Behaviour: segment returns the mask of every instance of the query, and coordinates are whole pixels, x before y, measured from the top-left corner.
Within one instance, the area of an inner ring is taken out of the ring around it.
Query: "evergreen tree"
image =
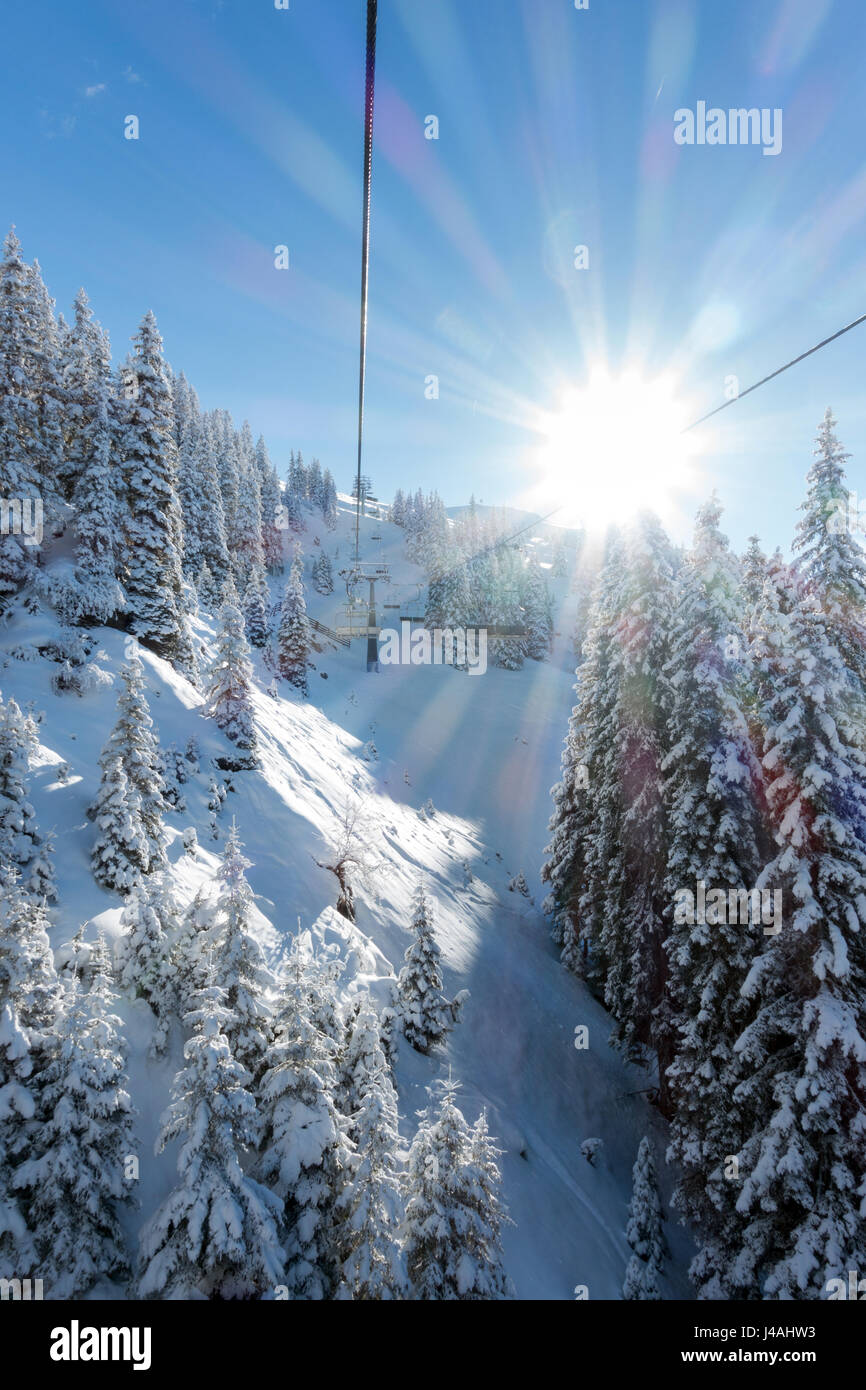
[[[442,990],[441,954],[433,932],[432,915],[423,885],[419,884],[415,891],[411,926],[415,939],[405,953],[403,965],[397,979],[400,1018],[404,1036],[417,1051],[427,1053],[430,1047],[442,1042],[455,1022],[459,1011],[459,1001],[448,1001]]]
[[[674,1195],[674,1206],[702,1229],[706,1241],[691,1270],[699,1288],[715,1289],[726,1257],[726,1230],[735,1193],[725,1174],[725,1158],[739,1150],[740,1118],[731,1100],[739,1068],[732,1048],[745,1020],[740,991],[761,929],[726,911],[732,895],[737,902],[755,885],[761,858],[760,770],[750,737],[745,708],[746,648],[738,567],[718,528],[721,506],[714,500],[699,511],[693,547],[680,574],[674,641],[665,674],[672,694],[669,725],[671,749],[665,763],[665,794],[669,809],[668,896],[671,909],[685,891],[695,896],[702,881],[711,903],[700,921],[693,912],[674,911],[666,949],[676,1054],[668,1073],[674,1106],[670,1149],[683,1174]]]
[[[125,606],[125,598],[117,578],[117,538],[125,517],[117,490],[117,460],[114,452],[115,428],[112,418],[113,399],[111,391],[110,354],[107,337],[94,323],[88,327],[91,361],[88,396],[83,403],[75,441],[76,452],[74,493],[76,545],[77,617],[80,622],[106,624]]]
[[[815,595],[833,629],[833,638],[861,700],[866,699],[866,554],[855,535],[850,514],[850,495],[845,482],[845,465],[850,457],[843,449],[835,434],[836,422],[828,406],[816,439],[815,460],[807,476],[807,496],[801,506],[804,516],[798,526],[794,545],[798,572],[804,583],[806,593]]]
[[[255,461],[259,472],[262,522],[263,564],[269,573],[281,572],[283,568],[283,557],[282,536],[278,524],[279,510],[282,499],[282,491],[278,476],[270,460],[264,439],[260,436],[255,447]]]
[[[208,929],[208,946],[212,949],[215,983],[223,990],[231,1017],[225,1022],[224,1029],[233,1055],[256,1082],[264,1063],[264,1054],[271,1036],[270,1015],[275,982],[253,930],[254,898],[245,876],[251,862],[244,856],[237,829],[234,823],[227,837],[217,876],[219,889]]]
[[[237,754],[219,759],[220,766],[234,770],[254,767],[257,762],[257,745],[251,697],[252,668],[248,658],[249,649],[244,632],[244,622],[239,608],[226,602],[221,609],[215,656],[209,675],[205,711],[236,746]]]
[[[774,605],[768,620],[786,631],[785,641],[768,643],[778,654],[778,667],[766,669],[764,766],[768,777],[767,798],[777,853],[758,878],[759,889],[782,893],[782,929],[766,936],[742,988],[752,1015],[735,1046],[744,1071],[732,1100],[744,1113],[746,1140],[739,1152],[742,1185],[736,1207],[742,1222],[728,1284],[734,1297],[822,1298],[827,1280],[863,1266],[866,1250],[861,1202],[866,1186],[866,913],[866,762],[862,749],[863,707],[838,640],[836,614],[823,612],[809,592],[784,615]]]
[[[633,1254],[628,1264],[622,1297],[627,1300],[659,1300],[658,1279],[665,1252],[660,1203],[652,1149],[648,1137],[643,1137],[633,1171],[633,1192],[629,1210],[629,1220],[626,1233]]]
[[[27,722],[14,697],[4,704],[0,696],[0,864],[5,868],[15,868],[23,877],[23,887],[38,899],[55,900],[56,891],[50,841],[39,832],[33,807],[28,798],[26,779],[29,768],[30,751]]]
[[[136,996],[146,998],[152,1009],[157,1023],[153,1045],[153,1053],[161,1053],[165,1049],[176,1000],[174,977],[171,961],[171,951],[178,924],[170,886],[162,874],[154,874],[135,885],[127,897],[120,920],[124,933],[117,946],[118,978],[122,987]]]
[[[202,566],[206,566],[213,585],[213,592],[202,590],[201,580],[199,586],[202,601],[213,606],[215,593],[219,590],[230,570],[230,560],[227,539],[226,523],[217,462],[217,447],[213,421],[210,416],[201,416],[196,438],[194,465],[196,483],[200,489],[197,501],[196,535]]]
[[[181,561],[183,546],[182,521],[177,492],[177,451],[173,431],[171,391],[162,354],[162,343],[153,314],[146,314],[133,341],[134,351],[125,368],[125,398],[120,427],[120,440],[129,508],[124,539],[125,583],[132,631],[161,655],[174,662],[183,673],[194,677],[195,661],[182,600]]]
[[[334,592],[334,584],[332,567],[330,559],[327,553],[323,552],[314,563],[312,575],[314,586],[317,592],[323,595],[328,595]]]
[[[553,633],[553,625],[551,615],[550,598],[545,580],[537,561],[532,561],[528,567],[524,587],[524,620],[527,632],[525,646],[526,654],[531,660],[543,661],[549,656]]]
[[[296,551],[281,608],[277,642],[277,662],[280,675],[306,696],[308,692],[308,672],[310,665],[311,631],[306,612],[306,605],[303,586],[300,550]]]
[[[332,1297],[340,1281],[337,1208],[352,1153],[345,1133],[346,1123],[335,1108],[335,1044],[321,1029],[320,1009],[316,1003],[317,989],[296,940],[290,966],[282,983],[280,1004],[274,1023],[275,1035],[265,1054],[264,1073],[258,1092],[262,1123],[258,1176],[271,1186],[284,1205],[284,1222],[288,1232],[286,1248],[287,1284],[292,1298],[316,1300]]]
[[[40,1254],[39,1269],[53,1298],[79,1298],[103,1278],[123,1277],[130,1272],[121,1215],[132,1202],[124,1165],[134,1151],[124,1049],[120,1037],[121,1020],[113,1014],[110,980],[100,967],[87,993],[74,976],[65,1003],[54,1028],[48,1059],[42,1078],[42,1118],[37,1141],[38,1151],[17,1169],[14,1182],[29,1193],[29,1217]]]
[[[144,666],[134,650],[119,671],[122,685],[117,704],[118,718],[100,756],[104,782],[108,768],[116,759],[120,760],[131,791],[137,794],[136,811],[146,838],[146,848],[142,871],[149,874],[166,866],[163,818],[166,807],[163,762],[144,690]],[[89,812],[95,819],[96,807]]]
[[[46,909],[23,892],[14,870],[0,864],[0,1278],[25,1278],[38,1273],[40,1258],[29,1216],[29,1194],[17,1181],[21,1162],[27,1156],[44,1117],[43,1092],[48,1047],[59,1005],[59,988],[47,932]]]
[[[507,1298],[510,1292],[502,1266],[499,1232],[504,1215],[499,1204],[499,1177],[495,1162],[496,1153],[486,1133],[486,1120],[472,1133],[455,1102],[457,1083],[443,1082],[435,1111],[432,1098],[410,1149],[408,1169],[408,1196],[404,1232],[408,1270],[416,1300],[489,1300]]]
[[[350,1117],[349,1137],[355,1148],[351,1158],[351,1176],[337,1205],[342,1262],[342,1280],[337,1296],[357,1300],[388,1300],[407,1297],[407,1280],[399,1239],[403,1216],[401,1182],[398,1164],[399,1132],[396,1093],[381,1041],[379,1019],[368,999],[353,1017],[340,1063],[345,1087],[344,1112]]]
[[[36,357],[38,350],[36,315],[28,269],[23,261],[22,249],[13,229],[5,239],[0,272],[0,497],[19,500],[23,506],[33,507],[41,495],[43,457],[39,445],[39,409],[36,397]],[[0,609],[31,572],[37,556],[37,547],[25,543],[26,537],[10,532],[0,537]]]
[[[563,947],[563,964],[590,980],[598,990],[603,987],[607,967],[601,944],[602,929],[611,903],[618,911],[621,882],[609,876],[609,866],[617,862],[621,849],[622,804],[615,736],[619,669],[614,662],[614,633],[621,612],[624,554],[622,536],[612,529],[607,538],[604,561],[596,586],[585,660],[577,673],[577,702],[571,716],[562,759],[563,778],[553,789],[554,811],[549,826],[552,836],[541,878],[552,888],[543,906],[552,915],[554,939]]]
[[[247,1298],[270,1291],[285,1280],[279,1233],[280,1201],[245,1171],[244,1163],[255,1132],[255,1099],[246,1087],[250,1077],[233,1057],[223,1028],[233,1021],[221,990],[211,984],[197,997],[196,1006],[183,1020],[195,1031],[184,1047],[185,1064],[174,1080],[172,1103],[164,1116],[158,1143],[160,1151],[175,1139],[182,1140],[178,1156],[178,1183],[144,1229],[141,1246],[144,1267],[138,1290],[141,1297],[198,1298]]]
[[[243,614],[247,638],[253,646],[262,647],[267,645],[270,635],[270,620],[269,616],[270,594],[264,569],[261,565],[255,565],[251,570],[243,598]]]
[[[99,831],[91,852],[91,866],[96,881],[103,887],[126,894],[139,883],[142,874],[148,873],[150,860],[148,838],[144,826],[141,798],[136,788],[127,780],[121,757],[117,754],[104,762],[99,793],[90,813]]]

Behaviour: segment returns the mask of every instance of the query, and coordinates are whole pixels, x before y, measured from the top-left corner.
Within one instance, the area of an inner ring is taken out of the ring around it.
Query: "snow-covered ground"
[[[214,872],[226,829],[234,816],[253,867],[248,875],[261,911],[261,941],[273,948],[300,928],[345,959],[344,989],[383,991],[381,981],[398,969],[409,940],[411,893],[422,875],[433,898],[448,992],[468,989],[471,996],[445,1050],[423,1058],[402,1042],[396,1071],[404,1134],[411,1136],[430,1082],[451,1070],[462,1085],[462,1108],[470,1121],[486,1105],[492,1132],[503,1145],[504,1192],[514,1223],[504,1235],[508,1269],[521,1298],[571,1298],[575,1284],[587,1284],[590,1299],[619,1298],[629,1252],[624,1233],[634,1157],[644,1132],[653,1135],[664,1184],[664,1129],[645,1101],[646,1074],[623,1064],[607,1044],[608,1017],[581,984],[560,967],[539,907],[550,787],[558,778],[560,750],[572,701],[571,601],[566,581],[551,581],[558,602],[553,659],[514,673],[493,668],[474,678],[443,667],[383,666],[379,674],[366,673],[364,639],[345,650],[323,642],[305,702],[283,683],[279,700],[265,693],[273,675],[259,662],[255,701],[262,767],[232,776],[236,789],[223,804],[219,841],[209,835],[208,767],[227,745],[212,722],[201,717],[201,696],[164,662],[144,650],[148,698],[163,746],[199,741],[202,772],[185,785],[186,811],[168,817],[173,878],[183,903]],[[121,900],[95,885],[88,856],[95,832],[85,813],[98,785],[98,754],[114,721],[115,689],[107,683],[82,697],[53,695],[49,679],[58,666],[34,654],[58,627],[50,612],[25,613],[19,605],[0,635],[0,689],[45,713],[31,789],[39,825],[55,833],[60,899],[51,916],[57,955],[83,922],[91,940],[100,925],[117,934]],[[151,1014],[143,1001],[122,1001],[130,1051],[130,1075],[141,1154],[139,1226],[175,1179],[174,1154],[152,1155],[157,1123],[179,1062],[179,1038],[167,1059],[147,1058]],[[315,862],[329,860],[346,808],[358,802],[376,867],[369,888],[358,886],[355,928],[334,912],[336,880]],[[400,614],[423,613],[422,572],[405,559],[403,530],[384,521],[362,519],[363,558],[388,561],[394,581],[379,597],[401,609],[380,609],[380,622],[397,627]],[[349,562],[355,520],[344,498],[335,533],[309,519],[303,543],[307,576],[317,534],[338,570]],[[668,1222],[673,1257],[666,1267],[663,1297],[689,1297],[686,1236]],[[104,629],[91,659],[114,678],[124,656],[124,634]],[[345,595],[339,578],[333,596],[319,596],[308,583],[308,612],[332,628]],[[594,1166],[580,1154],[584,1139],[604,1141]],[[589,1025],[590,1047],[577,1052],[572,1037],[577,1024]],[[184,853],[182,832],[193,825],[199,837],[195,857]],[[509,881],[522,870],[532,898],[509,891]],[[361,753],[372,738],[379,758],[368,762]],[[541,563],[550,559],[548,542],[538,543]],[[62,761],[71,768],[67,782],[56,775]],[[214,629],[200,625],[197,635],[209,642]],[[417,814],[432,799],[435,815]]]

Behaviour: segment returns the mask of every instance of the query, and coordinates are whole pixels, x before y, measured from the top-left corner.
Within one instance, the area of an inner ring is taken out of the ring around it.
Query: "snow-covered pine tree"
[[[13,867],[21,872],[25,890],[38,899],[53,901],[56,897],[56,886],[51,858],[51,843],[38,829],[34,809],[28,798],[26,778],[29,768],[30,744],[26,718],[13,697],[4,704],[0,695],[0,863],[5,868]]]
[[[577,673],[577,703],[572,712],[562,758],[562,780],[553,789],[554,810],[549,826],[551,838],[541,879],[551,885],[543,909],[552,916],[554,940],[562,946],[563,965],[588,979],[598,991],[603,987],[606,969],[600,938],[611,894],[619,889],[608,877],[608,867],[620,852],[622,803],[616,754],[615,720],[618,698],[618,670],[613,661],[614,632],[620,613],[625,550],[621,533],[612,529],[606,540],[605,557],[595,588],[586,658]]]
[[[797,570],[807,592],[816,596],[833,631],[833,638],[852,680],[857,683],[860,699],[866,699],[866,553],[855,533],[858,518],[851,515],[851,497],[845,481],[845,465],[850,458],[835,435],[836,422],[828,406],[815,443],[815,460],[807,476],[807,495],[800,508],[804,515],[798,525],[794,545]]]
[[[825,614],[812,591],[793,603],[787,615],[774,603],[766,620],[787,633],[766,645],[779,662],[765,665],[764,750],[768,803],[777,852],[758,880],[760,890],[781,894],[781,924],[777,934],[766,934],[742,989],[752,1016],[735,1045],[743,1074],[732,1100],[743,1114],[746,1140],[738,1152],[742,1183],[736,1207],[741,1220],[736,1258],[728,1268],[729,1297],[808,1299],[826,1298],[826,1280],[866,1264],[866,1243],[861,1202],[866,1185],[866,904],[866,760],[862,751],[863,704],[840,645],[838,619],[832,608]]]
[[[201,579],[198,584],[202,601],[213,606],[215,597],[230,570],[226,525],[217,460],[217,445],[213,418],[209,415],[202,415],[199,422],[195,446],[194,471],[200,491],[197,501],[196,531],[202,566],[206,566],[212,582],[213,592],[202,592]]]
[[[243,613],[246,635],[253,646],[260,647],[266,646],[270,637],[270,594],[263,566],[253,565],[243,597]]]
[[[278,525],[279,508],[282,501],[282,490],[277,473],[270,460],[264,438],[260,436],[255,447],[255,459],[259,474],[262,520],[263,564],[269,573],[281,572],[283,567],[282,533]]]
[[[416,1300],[487,1301],[507,1298],[511,1292],[502,1265],[499,1231],[505,1215],[500,1206],[497,1153],[488,1136],[485,1121],[472,1132],[455,1102],[458,1084],[450,1081],[439,1083],[438,1103],[432,1093],[409,1153],[404,1239],[408,1270]]]
[[[257,1093],[262,1125],[257,1175],[274,1190],[284,1207],[284,1223],[288,1232],[286,1247],[286,1282],[292,1298],[318,1300],[332,1297],[341,1278],[336,1210],[352,1157],[344,1120],[335,1105],[335,1043],[319,1028],[318,983],[309,977],[309,967],[297,940],[281,988],[280,1002],[274,1022],[274,1037],[264,1056],[264,1073]]]
[[[63,426],[64,440],[63,457],[58,473],[58,481],[66,498],[70,499],[89,450],[88,427],[93,418],[94,390],[94,351],[99,330],[93,319],[88,297],[82,287],[74,298],[74,316],[72,325],[63,325],[60,336],[60,371],[63,394]]]
[[[533,559],[528,566],[524,582],[523,602],[524,612],[524,623],[526,628],[525,649],[528,659],[540,661],[546,660],[549,655],[553,633],[550,598],[544,576],[538,563]]]
[[[117,703],[117,720],[101,753],[99,762],[104,778],[109,766],[119,757],[127,781],[138,797],[136,811],[140,816],[147,843],[142,872],[150,873],[165,867],[163,816],[167,807],[161,755],[144,689],[144,666],[134,649],[120,670],[121,690]],[[89,814],[95,819],[97,802]]]
[[[261,489],[259,473],[255,463],[251,437],[248,441],[248,450],[244,449],[245,463],[239,478],[238,506],[235,529],[236,550],[233,555],[235,570],[240,584],[244,586],[252,567],[263,565]],[[249,425],[244,421],[244,431],[249,435]]]
[[[36,401],[36,434],[32,442],[35,448],[46,527],[57,535],[61,534],[64,522],[62,492],[59,480],[63,470],[64,432],[63,428],[64,394],[60,337],[54,310],[54,301],[48,294],[38,261],[34,260],[26,273],[30,293],[32,338],[31,343],[30,382]]]
[[[25,1278],[38,1273],[40,1257],[29,1220],[29,1194],[16,1185],[17,1169],[29,1153],[45,1114],[42,1099],[48,1045],[60,1003],[60,990],[48,938],[46,909],[22,890],[14,869],[5,864],[0,872],[0,1278]]]
[[[41,496],[41,452],[39,446],[39,409],[36,397],[36,376],[37,328],[28,269],[23,259],[21,244],[11,229],[5,240],[0,268],[0,498],[19,500],[22,507],[33,507]],[[0,610],[24,581],[36,563],[39,547],[25,544],[25,538],[10,528],[0,539]]]
[[[329,556],[323,551],[314,563],[312,576],[315,589],[319,594],[326,595],[333,593],[334,589],[333,571]]]
[[[239,607],[226,602],[221,609],[215,656],[209,673],[205,707],[205,713],[212,718],[236,747],[238,752],[218,758],[219,766],[226,770],[250,769],[258,764],[257,745],[251,696],[252,682],[252,667],[249,660],[249,650],[244,631],[244,622]]]
[[[231,1012],[225,1005],[223,992],[212,983],[201,991],[184,1022],[195,1031],[184,1047],[185,1064],[174,1079],[173,1101],[163,1117],[158,1146],[161,1151],[174,1139],[182,1140],[178,1156],[179,1181],[142,1232],[141,1247],[143,1271],[139,1285],[140,1297],[197,1298],[249,1298],[269,1292],[285,1281],[280,1236],[281,1202],[244,1170],[255,1130],[256,1103],[248,1088],[249,1076],[233,1057],[223,1028],[231,1024]]]
[[[665,943],[675,1054],[667,1072],[673,1111],[670,1152],[682,1173],[673,1198],[674,1207],[700,1228],[706,1240],[691,1269],[698,1288],[708,1292],[717,1287],[721,1267],[731,1255],[725,1233],[737,1193],[725,1174],[726,1157],[739,1151],[742,1134],[733,1096],[740,1069],[732,1048],[746,1018],[740,992],[761,935],[761,926],[729,912],[727,903],[745,901],[757,878],[762,855],[761,774],[746,715],[746,651],[739,568],[718,525],[722,509],[715,498],[698,512],[694,543],[679,575],[674,636],[665,675],[670,690],[669,751],[664,766],[669,829],[667,880],[669,934]],[[688,892],[694,902],[702,882],[711,901],[701,920],[675,907]]]
[[[207,933],[207,946],[213,962],[215,983],[224,990],[227,1006],[231,1015],[224,1027],[233,1056],[249,1073],[255,1087],[264,1064],[264,1054],[272,1035],[271,1016],[275,982],[253,930],[254,898],[245,874],[251,863],[244,855],[237,827],[232,823],[217,873],[219,888],[211,913]]]
[[[74,975],[58,1018],[53,1027],[48,1058],[42,1074],[42,1116],[34,1153],[15,1173],[15,1183],[29,1194],[29,1218],[39,1252],[39,1270],[53,1299],[79,1298],[102,1279],[124,1279],[130,1272],[121,1212],[133,1203],[126,1166],[135,1149],[131,1128],[132,1113],[120,1019],[112,1013],[113,1000],[109,979],[99,967],[88,992]]]
[[[764,584],[767,577],[767,559],[761,548],[760,539],[756,534],[748,537],[748,546],[741,560],[743,625],[748,641],[753,637],[752,622],[761,604]]]
[[[148,1001],[157,1020],[152,1048],[156,1055],[164,1051],[177,1001],[171,955],[179,925],[170,885],[163,873],[149,875],[133,887],[126,900],[120,921],[124,934],[117,943],[116,952],[119,983],[127,991]]]
[[[612,682],[616,692],[610,729],[606,792],[619,819],[619,833],[607,846],[607,899],[598,939],[606,966],[605,1001],[616,1021],[612,1038],[631,1059],[658,1064],[661,1107],[667,1109],[666,1067],[672,1057],[670,1028],[666,1017],[664,940],[666,933],[666,849],[667,839],[662,769],[667,743],[662,675],[671,640],[672,588],[672,556],[670,544],[656,517],[646,513],[639,516],[627,535],[618,615],[614,623],[610,656]],[[603,874],[602,860],[592,859],[594,873]]]
[[[322,495],[321,510],[327,528],[332,531],[336,528],[338,519],[338,500],[336,486],[332,475],[329,469],[325,469],[322,482]]]
[[[666,1250],[662,1227],[662,1216],[653,1154],[649,1139],[645,1136],[641,1141],[633,1170],[633,1188],[626,1234],[633,1253],[628,1264],[623,1290],[623,1300],[659,1300],[658,1280]]]
[[[409,1291],[399,1236],[403,1218],[402,1183],[399,1168],[399,1128],[397,1098],[380,1035],[380,1020],[368,998],[352,1017],[340,1059],[342,1111],[349,1117],[349,1138],[354,1146],[349,1177],[337,1206],[338,1234],[341,1249],[342,1279],[336,1296],[358,1301],[404,1299]]]
[[[183,602],[181,576],[181,560],[183,549],[182,521],[177,492],[177,450],[174,438],[171,390],[162,353],[162,342],[153,313],[147,312],[133,340],[134,351],[124,368],[125,388],[119,433],[128,503],[123,549],[125,582],[131,631],[190,678],[195,676],[195,660]]]
[[[307,617],[302,575],[302,562],[300,550],[296,549],[281,608],[277,642],[277,662],[280,675],[306,696],[308,689],[308,671],[310,666],[311,632],[309,621]]]
[[[457,1018],[459,1011],[459,1000],[449,1001],[444,994],[440,960],[441,954],[434,935],[432,913],[423,884],[419,883],[414,895],[411,928],[415,938],[405,953],[404,962],[397,979],[397,989],[401,1027],[406,1038],[417,1051],[425,1053],[444,1040]]]
[[[148,838],[144,825],[140,794],[126,777],[121,756],[115,755],[104,762],[99,791],[90,813],[97,827],[97,836],[91,851],[91,866],[96,881],[103,887],[125,894],[135,887],[142,875],[149,872],[150,858]]]
[[[114,450],[116,431],[108,338],[98,325],[90,321],[85,296],[84,305],[76,300],[76,317],[86,309],[88,321],[78,329],[88,346],[90,361],[87,396],[78,402],[73,502],[75,509],[77,605],[78,622],[105,624],[125,605],[125,598],[117,577],[118,537],[126,519],[123,501],[118,494],[118,460]]]

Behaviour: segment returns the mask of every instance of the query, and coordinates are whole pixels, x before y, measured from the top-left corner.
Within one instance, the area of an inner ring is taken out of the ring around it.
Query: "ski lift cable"
[[[364,173],[360,338],[358,432],[356,525],[355,532],[355,562],[359,561],[363,432],[365,394],[367,326],[372,171],[376,41],[378,0],[367,0]]]

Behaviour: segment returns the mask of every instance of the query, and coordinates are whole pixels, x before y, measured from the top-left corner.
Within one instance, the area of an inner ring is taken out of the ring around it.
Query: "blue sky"
[[[542,468],[538,420],[599,361],[676,373],[686,408],[696,417],[721,401],[728,374],[744,386],[866,310],[866,175],[863,98],[866,82],[866,7],[858,0],[592,0],[586,12],[563,0],[380,0],[366,469],[386,497],[398,484],[439,488],[446,501],[519,502]],[[82,283],[120,356],[145,309],[155,310],[173,366],[185,369],[206,407],[223,406],[264,434],[281,469],[292,446],[319,457],[347,488],[355,465],[364,13],[363,0],[295,0],[282,12],[269,0],[41,1],[6,13],[1,104],[5,131],[0,219],[16,229],[64,313]],[[739,546],[756,529],[770,546],[789,540],[818,421],[830,403],[852,457],[850,484],[866,498],[866,324],[702,429],[699,476],[671,525],[678,539],[688,539],[690,511],[714,485],[726,503],[728,532]],[[674,111],[700,102],[783,109],[783,151],[767,158],[758,147],[679,147],[673,140]],[[572,487],[579,496],[582,472],[606,463],[576,456]],[[274,270],[273,247],[289,246],[291,270]],[[573,247],[590,246],[590,269],[574,269]],[[140,140],[122,138],[127,114],[140,117]],[[424,118],[439,117],[439,141],[424,140]],[[439,376],[439,400],[425,399],[425,377]]]

